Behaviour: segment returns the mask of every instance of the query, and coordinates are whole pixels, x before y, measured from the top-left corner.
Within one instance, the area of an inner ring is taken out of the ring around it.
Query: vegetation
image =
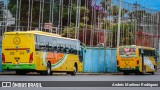
[[[94,22],[99,23],[97,22],[101,22],[99,25],[100,28],[105,30],[109,30],[113,33],[112,38],[112,45],[116,47],[115,43],[117,39],[117,33],[118,23],[117,25],[118,19],[118,11],[119,9],[117,5],[114,5],[110,6],[112,0],[101,0],[100,5],[101,6],[94,5],[90,5],[92,4],[92,0],[87,0],[89,2],[88,9],[85,8],[85,2],[86,0],[81,0],[80,15],[80,30],[76,33],[79,33],[79,38],[82,42],[83,35],[84,33],[84,30],[87,36],[87,41],[90,41],[90,36],[91,38],[92,30],[94,32],[93,28],[97,28],[98,25],[97,26]],[[134,25],[131,20],[133,20],[137,19],[137,21],[141,21],[145,16],[150,14],[148,13],[143,10],[134,10],[133,12],[129,12],[128,9],[122,9],[122,13],[121,14],[123,18],[126,14],[127,14],[130,21],[121,23],[121,38],[120,43],[121,45],[126,44],[134,43],[134,38],[135,33],[133,33],[132,29]],[[68,36],[67,34],[69,31],[69,37],[74,38],[75,38],[76,22],[76,15],[77,7],[76,0],[72,0],[72,8],[69,9],[72,11],[71,16],[71,21],[68,25],[68,13],[69,7],[68,9],[69,1],[70,0],[62,0],[64,1],[63,3],[62,21],[63,31],[62,36],[66,37]],[[29,12],[29,0],[21,0],[22,5],[20,13],[21,17],[20,18],[21,22],[21,26],[27,26],[28,19],[28,15],[32,12]],[[38,26],[40,10],[40,4],[39,0],[34,0],[33,4],[32,17],[33,21],[32,23],[33,25],[31,26]],[[55,2],[53,6],[53,14],[54,18],[53,19],[53,23],[55,27],[58,26],[59,14],[59,9],[61,9],[62,7],[59,5],[60,1],[61,0],[54,0]],[[50,10],[49,0],[45,0],[43,13],[44,15],[41,19],[43,18],[43,23],[47,22],[48,23],[49,22]],[[13,15],[15,18],[16,16],[17,4],[16,0],[9,0],[9,9]],[[94,8],[92,7],[97,7],[96,12],[92,10]],[[107,19],[102,18],[98,18],[101,16],[101,17],[105,17]],[[103,9],[106,8],[106,10]],[[94,15],[91,14],[95,13],[94,14]],[[87,24],[85,23],[86,21],[87,23]],[[96,42],[96,40],[93,41]],[[89,43],[91,42],[86,42]]]

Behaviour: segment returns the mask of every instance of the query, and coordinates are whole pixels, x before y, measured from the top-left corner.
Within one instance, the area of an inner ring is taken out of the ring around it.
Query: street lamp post
[[[121,18],[121,0],[119,0],[119,10],[118,23],[118,27],[117,40],[117,47],[119,47],[120,41],[120,30]]]

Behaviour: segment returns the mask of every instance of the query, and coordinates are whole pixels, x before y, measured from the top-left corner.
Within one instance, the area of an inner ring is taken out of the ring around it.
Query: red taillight
[[[119,65],[119,61],[117,61],[117,65]]]
[[[137,64],[139,64],[139,60],[137,60]]]
[[[5,56],[2,52],[2,62],[5,63]]]
[[[33,60],[33,51],[30,55],[29,62],[30,64]]]

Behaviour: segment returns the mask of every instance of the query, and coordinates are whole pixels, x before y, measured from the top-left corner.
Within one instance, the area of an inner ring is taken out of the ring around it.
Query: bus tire
[[[129,72],[123,72],[123,75],[129,75]]]
[[[134,75],[140,75],[142,74],[138,71],[134,73],[136,74]]]
[[[51,67],[51,63],[49,61],[47,64],[46,74],[48,75],[52,75]]]
[[[73,72],[71,72],[72,77],[73,76],[76,75],[77,71],[77,64],[75,63],[73,68]]]
[[[156,73],[152,72],[150,73],[153,75]]]
[[[46,71],[40,71],[40,73],[39,71],[40,75],[46,75]]]
[[[66,74],[71,74],[71,72],[66,72]]]

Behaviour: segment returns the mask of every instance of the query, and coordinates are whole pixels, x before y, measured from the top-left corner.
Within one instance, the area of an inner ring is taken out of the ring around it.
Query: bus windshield
[[[136,47],[134,46],[123,46],[119,48],[119,54],[123,56],[125,55],[126,56],[135,56],[136,54]]]

